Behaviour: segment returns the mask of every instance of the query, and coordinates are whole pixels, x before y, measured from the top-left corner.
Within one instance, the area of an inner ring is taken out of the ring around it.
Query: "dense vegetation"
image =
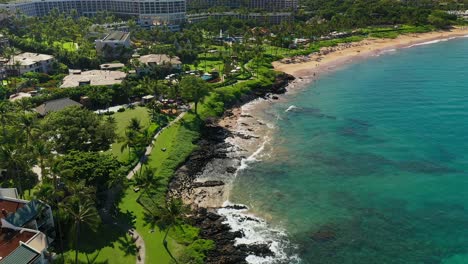
[[[146,68],[146,73],[129,75],[121,84],[110,86],[84,86],[68,89],[57,88],[68,69],[95,69],[109,59],[96,53],[92,42],[108,30],[98,24],[113,22],[116,18],[103,13],[91,18],[77,16],[75,12],[60,14],[55,11],[43,18],[19,16],[10,20],[8,26],[0,29],[10,40],[10,46],[1,50],[3,57],[10,58],[21,51],[53,54],[58,60],[49,74],[29,73],[0,80],[0,162],[2,187],[17,187],[22,197],[42,199],[52,206],[56,215],[58,240],[54,244],[55,252],[64,253],[64,259],[82,260],[104,248],[103,260],[125,259],[133,261],[137,252],[125,231],[130,227],[136,227],[147,243],[147,262],[169,263],[172,258],[184,263],[203,263],[205,252],[213,247],[213,242],[198,238],[198,229],[192,227],[185,217],[187,209],[177,199],[167,199],[167,186],[176,170],[196,148],[205,123],[217,118],[244,94],[268,88],[278,74],[271,69],[271,62],[288,56],[306,55],[321,48],[371,37],[393,38],[405,33],[423,32],[448,27],[461,21],[441,10],[460,8],[454,1],[444,5],[433,1],[349,0],[303,0],[295,15],[296,21],[272,26],[258,22],[231,18],[211,19],[195,24],[186,24],[180,32],[171,32],[163,27],[144,29],[137,27],[134,21],[129,21],[127,25],[138,54],[165,53],[172,57],[179,56],[183,71],[176,70],[169,64]],[[79,102],[85,96],[87,100],[86,108],[72,107],[50,114],[44,118],[38,117],[31,109],[49,100],[67,97]],[[143,166],[129,182],[125,177],[140,159],[155,134],[177,116],[179,104],[192,104],[192,108],[182,119],[168,127],[159,136],[150,155],[141,159]],[[37,96],[12,103],[5,99],[19,91],[37,91]],[[165,103],[155,100],[142,107],[122,106],[141,99],[145,94],[164,99]],[[218,73],[211,84],[193,76],[184,76],[184,70],[192,70],[192,74]],[[226,35],[243,37],[244,41],[228,44],[217,38],[221,29]],[[126,57],[116,59],[126,64],[122,71],[128,72],[142,66]],[[91,111],[117,105],[121,108],[114,114],[98,115]],[[346,37],[334,39],[319,39],[334,31],[347,31]],[[313,40],[307,45],[291,47],[294,38],[307,38]],[[31,171],[35,165],[41,169],[40,177]],[[80,230],[90,231],[87,237],[80,236]],[[175,74],[168,80],[164,77]]]

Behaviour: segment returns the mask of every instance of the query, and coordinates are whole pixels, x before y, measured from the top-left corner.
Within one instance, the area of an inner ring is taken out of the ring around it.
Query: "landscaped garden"
[[[131,152],[128,147],[122,148],[126,130],[132,118],[137,118],[140,122],[142,128],[148,130],[152,135],[157,128],[157,124],[151,123],[149,114],[148,109],[144,107],[139,106],[132,109],[130,108],[124,108],[126,111],[113,113],[112,116],[115,120],[116,126],[116,130],[117,138],[116,142],[112,144],[110,152],[122,162],[126,163],[136,158],[135,153]]]

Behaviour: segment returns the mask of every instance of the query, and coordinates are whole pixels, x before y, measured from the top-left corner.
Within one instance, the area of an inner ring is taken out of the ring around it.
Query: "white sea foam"
[[[391,49],[383,50],[376,54],[375,56],[377,56],[377,57],[381,55],[389,53],[393,53],[397,51],[394,47],[393,49]]]
[[[241,163],[238,169],[238,170],[242,170],[246,168],[247,168],[249,163],[255,162],[259,160],[258,158],[265,148],[265,146],[269,140],[269,136],[268,138],[267,136],[259,148],[247,158],[241,160]]]
[[[291,110],[297,109],[297,107],[293,105],[289,106],[285,111],[286,112],[293,111]]]
[[[441,42],[445,42],[450,40],[458,38],[459,37],[450,37],[448,38],[440,39],[424,42],[411,45],[406,48],[411,48],[411,47],[427,45],[434,44]],[[463,37],[467,37],[468,35],[467,36],[463,36]]]
[[[229,225],[233,231],[241,231],[244,236],[235,240],[236,245],[241,244],[251,245],[256,244],[266,244],[274,255],[274,256],[265,257],[253,255],[249,255],[246,259],[247,262],[252,264],[295,263],[299,263],[300,259],[297,255],[291,254],[292,250],[292,246],[285,231],[273,228],[263,219],[247,213],[248,209],[243,210],[239,210],[231,208],[220,208],[217,213],[225,217],[225,223]],[[242,159],[234,177],[237,177],[239,172],[246,169],[253,163],[258,162],[269,155],[267,147],[271,140],[268,131],[263,131],[256,135],[248,131],[243,130],[243,126],[238,126],[238,132],[255,136],[262,136],[258,143],[262,143],[246,158]],[[263,107],[259,104],[265,103],[264,99],[259,99],[242,106],[242,114],[252,114],[258,118],[258,107]],[[245,144],[249,145],[253,143],[251,140],[228,138],[227,142],[233,144],[233,150],[238,151],[238,155],[245,155]],[[264,124],[270,130],[275,128],[274,123],[265,121],[261,117],[255,120]],[[226,201],[223,206],[232,205],[229,201]],[[246,121],[241,118],[237,121],[240,123]]]
[[[296,254],[291,255],[286,252],[291,250],[292,246],[288,240],[286,232],[284,230],[273,228],[264,220],[258,217],[248,214],[248,209],[219,208],[217,213],[223,216],[227,219],[223,222],[230,226],[233,231],[240,231],[245,235],[240,238],[236,238],[235,243],[237,245],[243,244],[247,245],[264,244],[268,245],[269,249],[273,252],[274,256],[262,257],[261,256],[249,255],[246,259],[247,263],[256,264],[291,263],[292,264],[299,263],[300,259]],[[233,205],[228,200],[223,206]]]

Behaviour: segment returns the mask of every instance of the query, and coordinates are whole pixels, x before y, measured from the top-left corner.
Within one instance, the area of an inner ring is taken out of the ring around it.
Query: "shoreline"
[[[267,224],[264,220],[244,213],[249,209],[243,205],[225,203],[229,196],[230,186],[236,177],[238,170],[242,169],[244,161],[257,151],[258,147],[255,142],[261,138],[257,128],[264,128],[263,131],[269,130],[267,125],[258,121],[251,115],[243,113],[242,107],[260,98],[278,98],[277,94],[282,94],[286,92],[286,88],[294,78],[287,74],[280,74],[272,86],[268,88],[255,89],[244,95],[233,105],[228,106],[222,118],[215,122],[205,125],[201,132],[201,137],[198,143],[198,149],[194,151],[183,165],[176,172],[170,183],[168,196],[181,198],[183,202],[191,207],[193,213],[190,217],[194,225],[200,229],[200,237],[215,241],[215,249],[207,253],[205,263],[212,264],[218,263],[235,264],[249,263],[248,258],[256,258],[272,260],[275,256],[273,247],[275,242],[256,239],[250,243],[249,238],[257,238],[253,230],[237,229],[233,228],[232,223],[236,222],[248,223],[266,228]],[[245,142],[248,146],[238,144],[238,140]],[[273,263],[269,261],[260,263]]]
[[[207,255],[207,263],[218,263],[219,259],[227,260],[223,263],[248,263],[247,257],[252,256],[270,260],[277,257],[267,241],[255,242],[251,244],[236,243],[244,237],[249,225],[263,223],[267,229],[267,223],[261,218],[256,218],[246,206],[227,203],[232,182],[237,177],[237,171],[242,169],[250,159],[255,160],[255,153],[260,152],[261,146],[266,141],[267,133],[273,129],[263,122],[260,113],[265,108],[277,100],[283,100],[283,96],[278,97],[274,91],[268,91],[261,96],[254,91],[234,105],[228,108],[218,122],[210,125],[199,143],[200,147],[178,171],[175,178],[184,180],[170,184],[171,194],[182,198],[185,203],[191,205],[197,213],[193,218],[196,224],[201,230],[201,234],[204,238],[214,240],[216,245],[215,250]],[[418,34],[402,35],[395,39],[365,39],[359,42],[342,44],[332,47],[322,48],[320,52],[306,56],[311,61],[285,64],[279,61],[273,62],[274,69],[296,77],[294,82],[291,77],[283,85],[288,87],[288,93],[301,89],[324,73],[329,72],[354,61],[379,55],[394,49],[406,48],[425,43],[433,43],[447,39],[468,36],[468,28],[439,32],[433,32]],[[242,223],[247,229],[237,229],[232,226],[232,221]],[[284,93],[286,89],[282,89],[280,93]],[[301,88],[295,90],[296,85]],[[272,263],[267,261],[258,263]]]
[[[305,56],[310,61],[295,63],[285,63],[285,60],[277,61],[273,62],[273,66],[275,70],[287,73],[297,78],[304,78],[316,76],[321,73],[331,71],[338,67],[359,59],[365,59],[369,57],[375,56],[387,51],[394,49],[408,48],[412,46],[428,42],[437,41],[441,41],[447,39],[463,37],[468,35],[468,26],[461,28],[455,28],[448,31],[440,31],[424,33],[419,33],[400,35],[394,39],[368,38],[358,42],[340,44],[334,47],[327,47],[323,48],[318,52]]]

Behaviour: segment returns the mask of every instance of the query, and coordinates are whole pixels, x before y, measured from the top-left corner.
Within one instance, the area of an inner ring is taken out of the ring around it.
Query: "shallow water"
[[[259,114],[275,125],[275,132],[261,160],[238,172],[229,201],[248,205],[253,213],[266,219],[273,228],[285,229],[292,244],[284,251],[290,254],[298,254],[302,263],[442,263],[447,264],[468,263],[468,147],[468,38],[403,49],[349,65],[325,75],[302,91],[288,95],[285,100]],[[285,112],[292,105],[297,107]]]

